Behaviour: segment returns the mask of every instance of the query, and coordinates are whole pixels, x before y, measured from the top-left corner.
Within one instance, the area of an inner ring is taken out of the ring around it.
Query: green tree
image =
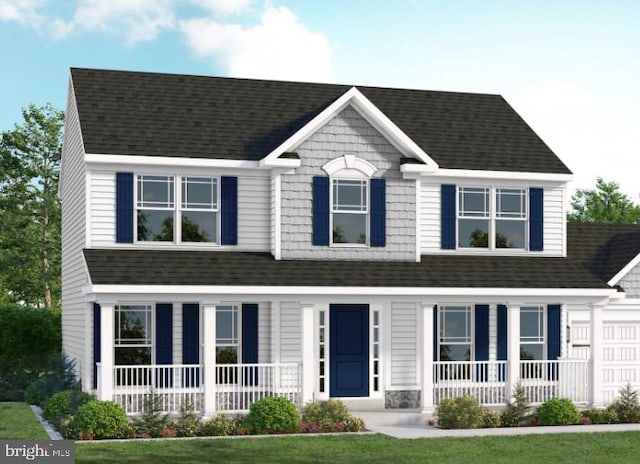
[[[28,304],[50,308],[60,305],[60,230],[61,212],[57,195],[63,134],[64,114],[50,105],[40,107],[30,105],[22,111],[24,121],[13,129],[2,133],[0,143],[0,270],[0,299],[11,302],[23,301]]]
[[[636,223],[640,222],[640,207],[633,202],[628,196],[620,191],[619,183],[614,182],[606,182],[599,176],[594,189],[580,189],[572,196],[571,205],[572,210],[568,215],[568,221],[573,222],[602,223]]]

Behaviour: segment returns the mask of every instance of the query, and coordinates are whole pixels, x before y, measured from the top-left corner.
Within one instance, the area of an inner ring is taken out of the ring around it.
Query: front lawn
[[[30,407],[26,404],[6,403],[0,403],[0,439],[48,439],[49,437],[40,424]]]
[[[500,464],[534,464],[573,463],[614,464],[633,461],[640,453],[640,432],[618,432],[620,433],[559,434],[501,437],[448,438],[405,440],[396,439],[380,435],[362,435],[226,439],[214,439],[112,443],[79,443],[76,447],[76,463],[128,463],[179,464],[211,462],[236,463],[358,463],[369,464],[383,462],[403,463]]]

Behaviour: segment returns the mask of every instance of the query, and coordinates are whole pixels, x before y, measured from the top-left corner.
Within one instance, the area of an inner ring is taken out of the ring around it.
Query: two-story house
[[[501,96],[495,95],[81,69],[71,69],[60,190],[62,205],[62,286],[64,351],[75,359],[84,389],[122,404],[131,415],[140,412],[150,389],[163,396],[166,411],[175,411],[187,401],[201,414],[247,410],[252,402],[267,395],[285,395],[300,405],[313,399],[342,398],[353,407],[412,408],[428,412],[443,398],[473,393],[485,404],[504,404],[516,381],[521,381],[534,403],[559,395],[581,403],[601,404],[612,399],[620,385],[640,383],[640,254],[640,230],[636,226],[567,225],[567,185],[572,173]]]

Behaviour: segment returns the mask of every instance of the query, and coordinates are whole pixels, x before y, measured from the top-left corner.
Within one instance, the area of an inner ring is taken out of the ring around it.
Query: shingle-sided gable
[[[352,86],[325,84],[205,77],[164,74],[80,69],[72,69],[71,72],[86,152],[100,154],[164,156],[258,161],[294,134],[348,90]],[[568,169],[499,95],[491,95],[364,87],[358,86],[358,90],[389,118],[442,168],[502,171],[569,173]]]

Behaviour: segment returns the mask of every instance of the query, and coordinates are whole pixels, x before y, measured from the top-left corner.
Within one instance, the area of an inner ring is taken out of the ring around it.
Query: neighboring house
[[[122,404],[130,414],[139,413],[151,388],[164,397],[164,410],[175,411],[187,401],[201,414],[246,410],[253,401],[267,395],[286,395],[298,404],[324,398],[342,398],[355,408],[417,408],[428,413],[443,398],[473,393],[485,404],[504,404],[519,379],[534,403],[559,395],[581,403],[599,405],[611,400],[623,383],[640,384],[640,229],[634,226],[567,225],[567,185],[572,173],[500,96],[476,94],[81,69],[71,69],[60,190],[62,205],[62,283],[64,351],[76,360],[82,388]]]

